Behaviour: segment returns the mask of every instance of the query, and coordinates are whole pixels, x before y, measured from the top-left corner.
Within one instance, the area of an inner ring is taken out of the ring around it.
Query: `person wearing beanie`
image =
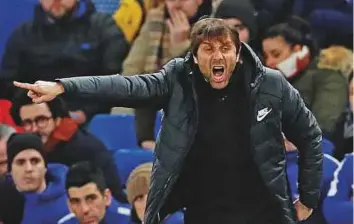
[[[109,188],[114,198],[122,202],[126,202],[126,198],[123,192],[121,183],[119,177],[119,173],[112,155],[102,141],[95,136],[79,126],[71,117],[65,102],[63,99],[57,99],[47,103],[39,104],[34,104],[25,91],[18,90],[13,102],[11,109],[11,114],[17,124],[21,126],[26,133],[36,133],[40,136],[44,145],[44,150],[49,163],[57,163],[64,164],[69,167],[76,163],[83,161],[89,161],[100,167],[103,171]]]
[[[59,164],[54,164],[48,165],[44,152],[44,147],[40,137],[34,134],[25,133],[15,134],[11,135],[7,143],[7,164],[9,174],[4,182],[0,183],[0,223],[8,224],[15,224],[19,223],[23,224],[44,223],[57,223],[63,217],[70,213],[66,204],[66,198],[64,184],[67,167]]]
[[[252,40],[256,37],[257,33],[257,24],[256,11],[251,1],[249,0],[223,0],[218,7],[215,12],[215,17],[220,18],[225,20],[225,22],[238,32],[240,40],[246,43],[250,42]]]
[[[143,163],[134,169],[130,174],[127,181],[127,195],[129,203],[132,205],[131,219],[132,223],[136,223],[138,224],[142,223],[146,206],[148,192],[151,179],[151,175],[153,163]],[[175,223],[173,224],[183,223],[183,212],[177,212],[170,215],[165,219],[163,223]]]

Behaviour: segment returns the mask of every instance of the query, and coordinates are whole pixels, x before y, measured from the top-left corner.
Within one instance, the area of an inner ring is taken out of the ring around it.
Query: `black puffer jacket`
[[[93,3],[89,0],[79,0],[76,9],[70,14],[58,20],[51,19],[47,13],[38,5],[35,10],[35,15],[33,21],[29,21],[20,26],[14,31],[7,44],[5,52],[2,61],[0,72],[0,98],[12,99],[14,90],[12,84],[12,80],[20,80],[26,82],[33,82],[37,80],[46,80],[50,81],[59,78],[63,78],[75,76],[83,76],[91,74],[104,75],[117,73],[121,71],[122,63],[129,50],[130,46],[110,15],[96,12]],[[89,119],[93,114],[109,112],[110,108],[106,108],[97,103],[89,104],[87,102],[75,101],[69,100],[68,105],[70,110],[83,110]]]
[[[84,77],[61,79],[67,95],[71,97],[89,97],[93,99],[105,99],[120,105],[131,107],[143,106],[152,101],[159,100],[162,104],[165,113],[161,130],[159,134],[155,151],[156,155],[152,176],[145,219],[145,224],[153,224],[158,223],[170,212],[179,206],[172,203],[173,193],[171,194],[182,167],[185,158],[193,142],[198,121],[197,101],[195,90],[193,86],[193,73],[189,65],[191,59],[187,56],[185,60],[181,59],[175,59],[166,64],[161,71],[153,74],[127,77],[118,75],[102,77]],[[321,131],[313,115],[305,106],[297,91],[276,71],[264,67],[249,47],[244,44],[241,57],[253,64],[254,70],[245,75],[247,87],[250,91],[251,97],[250,105],[252,110],[250,135],[253,156],[264,181],[281,206],[283,213],[282,219],[284,224],[295,224],[295,213],[290,195],[290,191],[285,170],[285,161],[283,140],[281,132],[283,130],[288,138],[297,145],[300,153],[299,163],[300,169],[299,191],[302,203],[311,208],[315,208],[318,203],[322,170]],[[259,118],[263,108],[268,108],[270,112],[264,119]]]

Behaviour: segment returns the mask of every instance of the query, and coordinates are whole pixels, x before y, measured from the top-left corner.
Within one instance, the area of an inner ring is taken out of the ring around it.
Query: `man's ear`
[[[196,56],[194,54],[193,56],[193,60],[195,64],[198,64],[198,60]]]
[[[67,199],[67,205],[70,212],[70,213],[74,213],[73,212],[71,208],[71,205],[69,199]]]
[[[107,188],[108,189],[105,189],[104,193],[103,197],[104,196],[105,203],[106,207],[110,206],[111,205],[112,197],[111,191]]]

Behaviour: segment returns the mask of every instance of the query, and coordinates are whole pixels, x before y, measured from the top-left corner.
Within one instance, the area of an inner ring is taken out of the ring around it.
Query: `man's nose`
[[[213,58],[216,60],[222,59],[223,57],[223,56],[220,50],[216,50],[214,53]]]
[[[33,166],[30,161],[27,161],[25,164],[25,171],[28,172],[34,171],[33,170]]]
[[[89,211],[89,205],[88,207],[87,203],[83,202],[81,205],[81,209],[84,214],[87,214]]]
[[[37,123],[32,123],[30,131],[34,133],[37,132],[39,131],[37,130],[39,130],[37,125],[35,124]]]

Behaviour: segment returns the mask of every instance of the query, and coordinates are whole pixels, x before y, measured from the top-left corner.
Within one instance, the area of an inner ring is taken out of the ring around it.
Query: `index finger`
[[[14,86],[25,89],[30,90],[35,90],[35,86],[34,84],[24,83],[15,81],[13,82]]]

